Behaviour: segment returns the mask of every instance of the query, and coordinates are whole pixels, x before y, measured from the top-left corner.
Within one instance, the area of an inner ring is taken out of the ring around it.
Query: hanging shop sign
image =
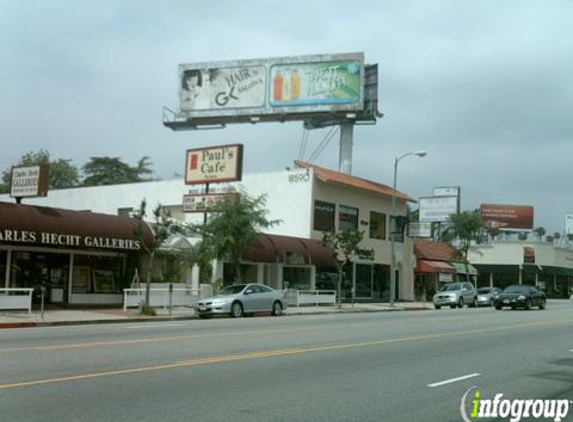
[[[14,198],[35,197],[43,197],[47,196],[48,188],[48,177],[49,167],[45,164],[40,165],[23,167],[14,167],[12,170],[11,187],[10,196]]]
[[[189,185],[198,184],[228,182],[241,180],[242,176],[243,144],[235,144],[233,145],[228,145],[187,150],[186,158],[185,177],[185,183]]]

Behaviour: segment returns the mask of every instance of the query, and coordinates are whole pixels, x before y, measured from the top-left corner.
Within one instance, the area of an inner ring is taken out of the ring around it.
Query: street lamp
[[[391,231],[390,235],[391,239],[391,256],[390,279],[390,306],[394,306],[395,290],[395,281],[396,283],[395,270],[396,263],[395,254],[394,229],[396,225],[396,196],[397,174],[398,163],[403,159],[409,156],[414,156],[423,157],[427,155],[426,151],[421,150],[407,153],[399,157],[395,157],[394,166],[394,173],[392,197],[391,222]]]

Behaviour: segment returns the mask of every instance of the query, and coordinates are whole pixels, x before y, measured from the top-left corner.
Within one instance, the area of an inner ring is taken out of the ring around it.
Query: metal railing
[[[293,305],[298,307],[301,305],[312,305],[316,306],[325,305],[336,305],[336,290],[302,290],[290,289],[286,291],[286,299],[289,305]]]
[[[33,288],[0,288],[0,309],[4,310],[27,309],[29,314],[31,314],[32,304],[32,296]]]
[[[189,287],[176,287],[172,284],[160,288],[156,287],[150,288],[149,307],[161,307],[165,309],[175,306],[184,307],[196,307],[198,300],[204,297],[211,295],[211,289],[203,288],[197,289],[193,289]],[[124,289],[124,304],[123,309],[126,310],[130,307],[138,307],[145,301],[146,289],[145,287],[142,288],[130,288]]]

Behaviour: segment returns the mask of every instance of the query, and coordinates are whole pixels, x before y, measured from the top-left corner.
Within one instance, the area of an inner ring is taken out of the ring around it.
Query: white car
[[[282,293],[262,284],[234,284],[224,288],[215,296],[199,300],[197,307],[197,311],[200,318],[208,318],[214,315],[229,315],[233,317],[239,317],[256,312],[269,312],[275,316],[280,316],[285,308],[285,304]]]
[[[435,309],[439,309],[443,306],[450,306],[452,309],[456,307],[462,308],[465,305],[475,307],[477,303],[476,291],[472,283],[468,282],[455,282],[446,284],[434,295],[433,302]]]

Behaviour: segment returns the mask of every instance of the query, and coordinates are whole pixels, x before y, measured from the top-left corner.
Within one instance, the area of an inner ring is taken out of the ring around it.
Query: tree
[[[528,239],[528,232],[520,232],[518,235],[518,239],[522,241],[524,241]]]
[[[152,276],[154,261],[157,252],[169,236],[175,232],[174,223],[169,213],[159,204],[153,211],[153,221],[149,226],[153,234],[151,242],[147,244],[143,241],[144,225],[148,224],[144,220],[147,215],[147,201],[143,199],[139,209],[134,211],[134,218],[140,220],[140,224],[136,227],[136,236],[140,239],[143,249],[148,255],[148,259],[146,271],[146,281],[145,304],[144,312],[149,312],[150,308],[150,285]]]
[[[538,238],[539,241],[541,241],[543,236],[546,234],[546,229],[543,227],[538,227],[533,230],[533,231]]]
[[[364,249],[359,246],[364,236],[364,232],[355,230],[345,230],[337,233],[331,232],[324,233],[322,241],[323,245],[332,247],[333,256],[338,272],[337,290],[338,302],[338,307],[341,308],[341,290],[344,268],[355,256],[362,255],[370,255],[374,252],[372,250]]]
[[[49,165],[49,170],[48,187],[51,189],[60,189],[74,187],[79,185],[79,173],[77,167],[71,163],[71,159],[63,159],[51,160],[49,152],[42,149],[37,152],[29,152],[23,155],[13,167],[29,166],[33,166],[41,164],[45,164]],[[2,173],[2,185],[0,185],[1,193],[6,193],[10,191],[12,168],[11,166]]]
[[[561,233],[556,231],[555,233],[554,231],[553,238],[557,241],[559,241],[561,238]]]
[[[251,244],[262,229],[267,229],[280,223],[280,220],[269,220],[267,216],[268,212],[266,208],[266,196],[262,195],[256,198],[252,198],[245,192],[234,192],[226,195],[208,210],[210,214],[206,224],[195,224],[190,227],[193,232],[201,234],[203,238],[202,243],[202,251],[209,256],[226,262],[232,265],[235,270],[236,281],[241,282],[242,278],[240,268],[242,251],[247,246]]]
[[[150,168],[152,164],[149,157],[144,157],[139,160],[136,167],[132,167],[125,163],[118,157],[106,157],[91,157],[89,162],[82,167],[83,171],[86,176],[83,182],[83,186],[94,186],[141,182],[151,180],[150,176],[153,172]]]
[[[468,255],[472,243],[478,243],[481,241],[482,223],[479,209],[472,211],[465,211],[458,214],[452,214],[450,218],[450,224],[442,236],[442,240],[448,243],[454,247],[456,257],[460,258],[466,264],[466,275],[469,280]],[[457,241],[456,245],[453,241]]]

